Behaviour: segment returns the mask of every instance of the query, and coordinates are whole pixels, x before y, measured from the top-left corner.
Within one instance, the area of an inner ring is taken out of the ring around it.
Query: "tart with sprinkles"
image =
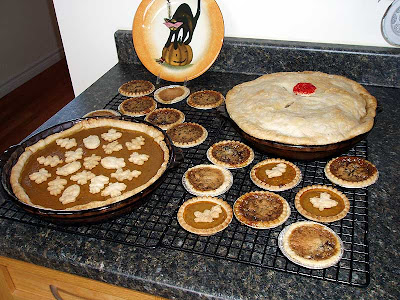
[[[268,191],[255,191],[253,192],[249,192],[241,196],[235,201],[233,209],[235,217],[243,224],[256,229],[267,229],[276,227],[284,223],[290,215],[291,211],[290,207],[285,199],[279,195]]]
[[[178,85],[172,85],[168,86],[162,87],[156,90],[154,94],[154,98],[159,102],[163,104],[171,104],[179,102],[186,98],[190,93],[190,91],[187,87]]]
[[[350,204],[348,198],[341,192],[333,187],[322,185],[314,185],[305,187],[298,192],[295,197],[295,206],[301,215],[308,219],[319,222],[328,223],[340,220],[346,216],[350,208]]]
[[[252,169],[250,173],[250,177],[254,184],[263,189],[274,191],[282,191],[290,189],[298,185],[302,177],[300,169],[294,164],[288,161],[281,159],[267,159],[256,164]]]
[[[202,143],[207,138],[208,134],[207,130],[204,127],[196,123],[187,122],[183,123],[174,125],[166,131],[169,137],[170,137],[174,145],[178,147],[185,148],[196,146]]]
[[[166,130],[177,124],[180,124],[184,122],[185,118],[185,117],[184,113],[179,110],[171,108],[159,108],[148,114],[145,118],[145,120],[159,127],[164,130]]]
[[[211,90],[205,90],[203,91],[198,91],[193,93],[189,96],[187,100],[187,104],[192,107],[200,109],[211,109],[219,106],[223,104],[225,99],[223,95],[219,92]]]
[[[212,235],[225,229],[230,223],[233,216],[232,209],[229,204],[221,199],[214,197],[196,197],[185,201],[179,209],[177,216],[179,224],[186,230],[197,235],[206,236]]]
[[[155,86],[149,81],[145,80],[132,80],[120,86],[119,91],[120,94],[124,96],[130,97],[134,97],[143,96],[150,94],[155,90]]]
[[[228,140],[224,140],[226,141],[221,141],[214,144],[208,149],[207,154],[207,158],[214,164],[230,169],[240,168],[244,167],[248,165],[253,161],[254,157],[254,153],[252,149],[246,145],[238,141]]]
[[[122,114],[136,117],[137,116],[142,116],[146,115],[156,109],[157,105],[157,104],[152,97],[146,96],[142,96],[140,97],[130,98],[125,100],[120,104],[118,109]]]
[[[379,174],[377,168],[370,162],[362,158],[353,156],[343,156],[331,159],[327,164],[324,169],[326,177],[333,183],[343,187],[350,188],[362,188],[371,185],[377,181]]]

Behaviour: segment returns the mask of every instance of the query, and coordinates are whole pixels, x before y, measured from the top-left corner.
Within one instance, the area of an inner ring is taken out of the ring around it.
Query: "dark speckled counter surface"
[[[354,287],[290,274],[185,252],[160,248],[148,249],[120,244],[21,223],[0,218],[0,255],[132,289],[172,299],[376,299],[400,299],[399,281],[400,277],[400,209],[399,203],[400,187],[398,180],[400,165],[400,74],[400,49],[389,48],[345,47],[334,45],[316,45],[227,38],[220,55],[212,68],[201,76],[189,82],[188,87],[218,90],[224,94],[236,84],[256,78],[259,74],[281,71],[298,71],[310,69],[345,75],[363,84],[371,94],[377,98],[382,111],[377,117],[376,125],[368,136],[368,157],[377,167],[380,172],[379,181],[369,188],[368,218],[368,233],[370,260],[370,284],[365,288]],[[91,110],[102,108],[115,96],[120,85],[132,79],[147,79],[155,82],[156,78],[139,64],[134,54],[130,31],[117,31],[116,40],[120,62],[85,91],[39,128],[38,131],[67,120],[80,117]],[[6,198],[1,195],[0,204]]]

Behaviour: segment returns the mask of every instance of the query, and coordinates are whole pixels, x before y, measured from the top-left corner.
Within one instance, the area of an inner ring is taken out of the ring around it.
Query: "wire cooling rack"
[[[332,185],[323,174],[326,160],[306,161],[293,161],[301,170],[303,177],[299,185],[291,190],[278,193],[288,201],[292,212],[285,224],[269,230],[257,230],[241,224],[234,218],[226,229],[212,236],[206,237],[192,234],[181,228],[176,219],[177,212],[181,204],[192,197],[181,185],[182,176],[187,169],[198,164],[209,163],[205,153],[211,145],[220,140],[236,140],[245,142],[226,119],[220,117],[216,109],[200,110],[190,107],[183,101],[169,106],[184,111],[186,121],[199,123],[208,130],[208,138],[201,145],[183,150],[185,159],[176,169],[167,173],[164,181],[148,198],[142,205],[126,215],[98,224],[79,226],[63,226],[49,223],[27,213],[11,201],[6,201],[0,205],[0,218],[60,231],[128,245],[150,248],[160,247],[192,253],[280,271],[323,280],[364,287],[368,285],[370,280],[369,249],[367,237],[368,229],[368,189],[347,189],[336,187],[346,195],[350,202],[350,210],[344,219],[327,225],[339,235],[344,244],[344,256],[337,265],[321,270],[311,270],[292,263],[278,249],[278,236],[283,227],[297,221],[305,220],[294,207],[294,197],[299,190],[306,186],[316,184]],[[250,181],[249,172],[253,165],[270,156],[255,151],[255,157],[252,164],[242,169],[231,170],[234,178],[234,183],[230,190],[221,197],[232,206],[237,198],[247,192],[259,189]],[[364,139],[346,154],[367,158],[367,143]],[[103,108],[117,110],[120,103],[127,98],[118,94]],[[9,197],[2,191],[4,198]]]

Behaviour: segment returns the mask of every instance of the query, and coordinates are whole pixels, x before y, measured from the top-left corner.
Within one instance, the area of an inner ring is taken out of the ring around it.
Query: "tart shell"
[[[224,96],[219,92],[211,90],[206,90],[202,91],[198,91],[191,94],[187,99],[187,104],[192,107],[199,109],[205,109],[203,110],[215,108],[223,104],[225,100]],[[198,97],[207,98],[213,98],[214,102],[209,102],[211,103],[205,104],[199,103],[196,98]]]
[[[145,80],[134,80],[127,82],[120,86],[119,90],[118,90],[120,94],[129,97],[135,97],[142,96],[150,94],[155,90],[155,86],[149,81]]]
[[[98,109],[100,110],[96,110],[89,112],[83,116],[83,118],[88,117],[102,117],[114,116],[118,116],[122,115],[118,112],[113,110],[107,109]]]
[[[167,130],[175,125],[183,123],[185,119],[185,117],[184,113],[179,110],[171,108],[160,108],[151,112],[145,117],[145,121],[147,121],[159,127],[164,130]],[[152,118],[158,114],[167,114],[169,113],[178,115],[178,119],[175,121],[171,123],[157,123],[157,121],[153,121]]]
[[[214,144],[207,150],[207,159],[214,164],[230,169],[242,168],[248,166],[253,161],[254,157],[254,151],[248,146],[238,141],[228,140],[224,140],[226,141],[221,141]],[[216,146],[217,147],[222,145],[230,145],[242,147],[248,150],[249,154],[249,156],[242,161],[238,163],[230,163],[219,159],[213,155],[213,150]]]

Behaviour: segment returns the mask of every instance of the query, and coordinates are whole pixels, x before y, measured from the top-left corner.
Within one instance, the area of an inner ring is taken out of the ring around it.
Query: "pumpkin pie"
[[[250,177],[254,184],[263,189],[274,191],[282,191],[290,189],[296,186],[300,182],[302,177],[300,169],[297,166],[290,162],[282,159],[268,159],[258,163],[251,169],[250,173]]]
[[[279,195],[268,191],[255,191],[253,192],[249,192],[241,196],[235,201],[233,209],[236,218],[243,224],[256,229],[267,229],[276,227],[284,223],[290,215],[291,211],[290,207],[285,199]]]
[[[83,116],[84,117],[104,117],[111,116],[109,117],[116,116],[120,116],[120,113],[116,111],[108,109],[98,109],[100,110],[95,110],[88,113]]]
[[[190,91],[187,87],[178,85],[172,85],[168,86],[162,87],[156,90],[154,94],[154,98],[159,102],[163,104],[171,104],[179,102],[186,98],[190,93]]]
[[[179,110],[171,108],[159,108],[148,114],[145,118],[145,120],[159,127],[164,130],[166,130],[177,124],[183,123],[185,119],[185,117],[184,113]]]
[[[208,135],[207,131],[204,127],[199,124],[190,122],[186,122],[174,125],[166,131],[169,137],[170,137],[174,145],[178,147],[185,148],[196,146],[204,142]]]
[[[155,86],[149,81],[145,80],[132,80],[120,86],[119,91],[120,94],[129,97],[133,97],[144,96],[150,94],[155,90]]]
[[[217,196],[222,194],[228,191],[232,185],[233,181],[233,177],[230,171],[222,167],[214,165],[205,164],[201,164],[190,168],[183,174],[182,181],[183,185],[188,192],[197,196]]]
[[[118,108],[121,113],[125,115],[134,116],[141,116],[146,115],[157,108],[157,104],[152,97],[146,96],[139,96],[141,97],[130,98],[125,100],[120,104]]]
[[[166,171],[170,155],[163,132],[146,124],[106,118],[90,118],[79,122],[70,128],[50,135],[25,149],[12,169],[10,179],[11,185],[14,193],[19,200],[31,206],[52,210],[82,210],[105,206],[122,200],[137,194],[155,182]]]
[[[344,250],[343,243],[337,234],[327,226],[315,222],[307,221],[300,221],[292,224],[284,228],[281,232],[278,238],[278,245],[283,254],[292,262],[301,266],[312,269],[320,269],[327,268],[334,265],[339,262],[342,257]]]
[[[252,149],[246,145],[238,141],[228,140],[224,140],[226,141],[221,141],[214,144],[208,149],[207,154],[207,158],[214,164],[230,169],[240,168],[244,167],[248,165],[253,161],[254,157],[254,153]]]
[[[182,206],[179,208],[177,216],[179,224],[186,230],[192,233],[204,236],[212,235],[225,229],[230,224],[233,215],[232,210],[229,204],[221,199],[214,197],[195,197],[184,202]]]
[[[295,196],[295,206],[301,215],[308,219],[325,223],[333,222],[341,219],[345,217],[349,211],[350,205],[348,198],[341,192],[333,187],[322,185],[313,185],[302,188]]]
[[[206,90],[202,91],[198,91],[191,94],[187,99],[187,104],[192,107],[200,109],[211,109],[219,106],[223,104],[225,99],[223,95],[219,92],[211,90]]]
[[[377,168],[370,162],[362,158],[353,156],[342,156],[335,158],[331,159],[327,164],[324,169],[326,177],[332,182],[343,187],[350,188],[360,188],[369,186],[376,182],[378,178],[379,174]]]

